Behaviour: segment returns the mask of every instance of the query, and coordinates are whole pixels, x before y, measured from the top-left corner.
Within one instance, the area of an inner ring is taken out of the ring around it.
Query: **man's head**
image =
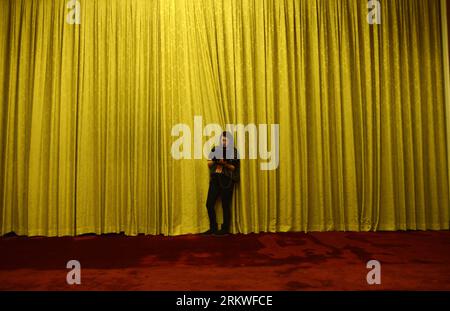
[[[221,142],[222,146],[227,147],[229,141],[228,138],[228,132],[224,131],[221,136]]]
[[[234,148],[234,140],[233,136],[230,132],[226,131],[223,131],[220,138],[221,145],[224,147]]]
[[[233,136],[230,132],[224,131],[220,137],[220,148],[216,148],[215,152],[217,153],[216,156],[217,159],[234,159],[234,140]]]

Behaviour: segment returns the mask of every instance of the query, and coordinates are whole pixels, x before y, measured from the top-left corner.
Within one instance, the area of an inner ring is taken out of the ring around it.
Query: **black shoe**
[[[201,234],[204,235],[211,235],[216,233],[217,231],[218,230],[209,229],[209,230]]]
[[[214,233],[214,235],[219,236],[227,236],[229,234],[227,230],[222,229],[218,230],[218,231]]]

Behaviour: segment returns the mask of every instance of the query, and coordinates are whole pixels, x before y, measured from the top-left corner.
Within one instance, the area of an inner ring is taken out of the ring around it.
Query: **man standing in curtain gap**
[[[204,234],[226,235],[230,232],[231,212],[231,207],[234,185],[239,181],[240,165],[238,152],[234,145],[234,140],[231,133],[224,131],[221,136],[219,146],[213,147],[208,157],[208,165],[210,172],[210,181],[206,205],[211,228]],[[216,218],[215,207],[215,203],[219,196],[221,196],[223,213],[223,225],[219,231]]]

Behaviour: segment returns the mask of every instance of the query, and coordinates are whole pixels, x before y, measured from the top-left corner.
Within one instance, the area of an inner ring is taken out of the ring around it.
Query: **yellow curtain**
[[[0,232],[47,236],[113,232],[177,235],[204,231],[209,227],[205,205],[209,178],[205,159],[174,159],[171,154],[173,126],[182,122],[194,130],[194,116],[201,116],[204,124],[279,124],[279,167],[274,170],[260,170],[261,159],[241,159],[241,179],[234,196],[232,230],[238,232],[283,231],[449,229],[449,193],[446,126],[444,97],[443,48],[440,1],[398,0],[381,1],[381,24],[369,24],[367,0],[152,0],[80,0],[80,24],[67,23],[67,15],[73,12],[72,2],[65,0],[1,0],[0,5]]]

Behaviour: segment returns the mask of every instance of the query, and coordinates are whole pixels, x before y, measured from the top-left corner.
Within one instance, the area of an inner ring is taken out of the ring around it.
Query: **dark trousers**
[[[211,177],[206,205],[208,213],[210,224],[210,229],[216,232],[217,228],[217,223],[215,209],[215,202],[220,195],[222,201],[223,215],[223,222],[222,229],[227,232],[229,232],[231,217],[231,206],[234,184],[231,179],[231,178],[223,174],[214,173]]]

